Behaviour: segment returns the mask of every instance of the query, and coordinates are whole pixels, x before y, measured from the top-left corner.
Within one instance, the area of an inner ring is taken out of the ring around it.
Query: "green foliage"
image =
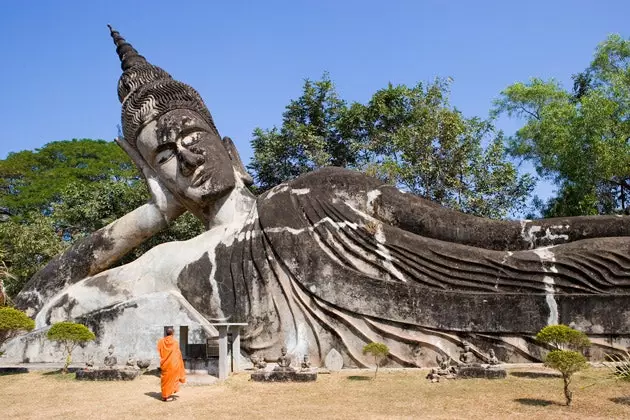
[[[471,214],[495,218],[505,217],[511,211],[515,212],[524,207],[526,199],[534,186],[531,176],[519,176],[515,167],[507,161],[502,132],[496,132],[490,122],[475,118],[467,119],[448,103],[449,81],[438,80],[425,86],[420,83],[413,87],[391,85],[376,92],[367,105],[354,104],[347,115],[347,119],[360,122],[353,128],[356,140],[362,147],[362,155],[366,172],[445,206]],[[482,143],[487,143],[485,150]]]
[[[77,345],[83,343],[94,340],[95,336],[93,332],[88,329],[85,325],[72,322],[59,322],[52,325],[47,334],[47,338],[52,341],[60,342],[63,346],[66,354],[65,364],[63,369],[64,373],[67,372],[67,369],[71,362],[71,358],[72,352]]]
[[[630,353],[626,350],[624,354],[611,354],[606,356],[607,361],[603,363],[611,372],[614,377],[626,381],[630,381]]]
[[[376,378],[377,372],[378,372],[378,368],[382,361],[388,356],[389,352],[389,348],[384,343],[376,342],[371,342],[363,347],[363,354],[368,354],[374,357],[376,368],[374,377]]]
[[[573,394],[569,387],[571,380],[573,374],[588,367],[587,361],[583,354],[574,350],[566,350],[566,348],[577,349],[581,349],[591,344],[590,341],[584,333],[571,328],[565,325],[551,325],[543,328],[535,337],[539,342],[552,345],[556,348],[549,352],[546,356],[544,361],[546,366],[557,370],[561,373],[564,384],[564,392],[567,406],[571,405]]]
[[[5,222],[0,223],[0,245],[5,251],[5,262],[12,276],[3,278],[8,296],[15,296],[30,277],[45,265],[48,261],[67,247],[68,243],[63,241],[60,233],[55,228],[53,219],[40,213],[32,212],[23,217],[16,216]]]
[[[545,216],[564,216],[619,213],[627,210],[630,203],[630,82],[630,40],[626,40],[617,35],[613,35],[598,46],[590,67],[583,72],[573,76],[574,81],[573,92],[563,89],[557,82],[533,78],[527,83],[516,83],[506,88],[496,102],[494,112],[522,119],[526,122],[509,141],[508,149],[513,156],[532,161],[539,175],[555,182],[559,187],[559,193],[540,209]]]
[[[559,371],[564,376],[570,376],[579,371],[589,367],[586,358],[581,353],[570,350],[554,350],[549,352],[545,358],[545,365]]]
[[[254,157],[248,168],[255,172],[259,192],[263,192],[286,180],[294,178],[304,173],[326,166],[350,166],[356,162],[357,157],[348,138],[342,134],[342,116],[346,109],[346,103],[340,99],[328,74],[324,74],[320,81],[305,80],[301,97],[290,102],[283,114],[283,123],[280,129],[275,127],[270,130],[254,129],[252,144],[254,151]]]
[[[536,336],[536,340],[543,343],[552,345],[554,347],[561,350],[566,349],[580,350],[590,345],[590,341],[586,334],[562,324],[557,325],[550,325],[545,327],[538,332]]]
[[[6,307],[0,307],[0,348],[6,340],[19,331],[31,331],[35,326],[35,322],[23,312],[13,308],[4,306]]]
[[[138,179],[138,173],[125,152],[113,142],[85,139],[75,140],[69,141],[60,141],[49,143],[40,149],[10,153],[5,160],[0,161],[0,206],[6,207],[15,215],[36,211],[44,211],[59,199],[60,194],[67,185],[76,182],[87,184],[105,180],[117,180]]]
[[[507,161],[502,136],[490,123],[476,118],[466,119],[448,104],[448,82],[440,80],[426,86],[419,84],[413,87],[391,85],[376,92],[367,105],[356,103],[349,107],[338,96],[327,74],[320,82],[305,81],[302,97],[288,104],[282,127],[269,130],[255,129],[253,142],[254,156],[249,168],[254,172],[260,192],[309,171],[326,166],[343,166],[362,170],[371,175],[449,207],[472,214],[498,218],[522,208],[535,183],[530,176],[519,176],[515,167]]]

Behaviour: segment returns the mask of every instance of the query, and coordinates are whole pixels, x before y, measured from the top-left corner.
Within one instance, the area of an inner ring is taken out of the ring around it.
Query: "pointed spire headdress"
[[[214,131],[218,135],[211,115],[200,96],[191,86],[175,80],[164,70],[151,64],[132,47],[118,32],[108,25],[120,59],[123,72],[118,83],[118,96],[122,106],[122,120],[124,140],[135,147],[136,136],[145,124],[174,109],[186,109],[194,111],[202,117]]]

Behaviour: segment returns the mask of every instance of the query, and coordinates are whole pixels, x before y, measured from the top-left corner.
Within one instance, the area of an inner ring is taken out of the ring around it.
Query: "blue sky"
[[[55,1],[3,2],[0,8],[0,41],[4,58],[0,70],[0,159],[10,152],[39,147],[51,141],[75,138],[114,139],[120,119],[120,105],[115,91],[121,68],[106,26],[110,22],[141,54],[182,81],[196,87],[209,107],[221,134],[232,136],[246,163],[251,158],[250,139],[254,127],[270,128],[281,123],[281,114],[290,99],[299,96],[304,77],[317,79],[327,70],[343,99],[364,102],[388,83],[412,85],[439,77],[453,77],[451,102],[467,116],[486,117],[494,99],[507,85],[533,77],[554,78],[570,87],[570,75],[587,68],[597,44],[613,32],[628,37],[630,1],[341,1],[149,1],[83,1]],[[511,135],[520,123],[503,117],[496,125]],[[553,188],[543,182],[536,192],[547,197]]]

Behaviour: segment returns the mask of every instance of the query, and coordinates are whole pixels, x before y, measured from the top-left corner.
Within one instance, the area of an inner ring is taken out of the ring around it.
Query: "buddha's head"
[[[111,35],[117,48],[123,72],[118,82],[118,97],[122,104],[122,120],[124,141],[136,150],[144,160],[155,172],[166,187],[187,207],[192,210],[213,202],[229,193],[240,179],[246,184],[251,183],[251,178],[244,169],[234,145],[228,137],[222,140],[215,126],[211,115],[200,96],[193,88],[172,78],[167,72],[151,64],[143,57],[110,26]]]

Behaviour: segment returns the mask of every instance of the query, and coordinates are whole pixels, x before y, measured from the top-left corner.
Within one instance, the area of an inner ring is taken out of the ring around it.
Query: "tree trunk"
[[[571,406],[572,400],[572,391],[569,390],[570,378],[569,376],[563,376],[564,384],[564,392],[566,400],[566,404],[567,406]]]

